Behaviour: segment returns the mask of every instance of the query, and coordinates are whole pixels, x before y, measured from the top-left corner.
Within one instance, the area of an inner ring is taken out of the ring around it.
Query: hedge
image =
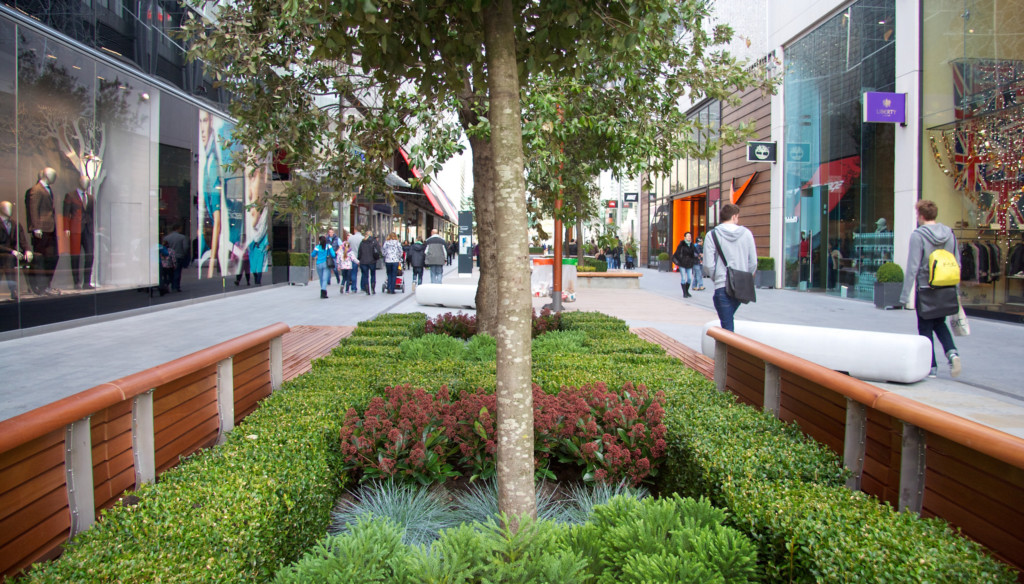
[[[227,443],[200,453],[160,476],[159,482],[129,494],[138,502],[105,511],[96,526],[72,539],[61,559],[34,567],[26,578],[32,582],[267,582],[278,569],[298,558],[326,533],[330,509],[348,484],[341,472],[337,440],[344,411],[382,393],[387,386],[405,383],[435,389],[446,383],[452,389],[494,388],[494,363],[455,361],[402,361],[397,346],[402,340],[424,334],[425,315],[385,315],[361,325],[328,356],[316,361],[312,371],[286,384],[229,434]],[[547,391],[556,392],[564,385],[641,383],[666,393],[669,457],[659,476],[661,493],[705,498],[729,509],[731,525],[749,536],[758,545],[758,561],[767,581],[822,582],[846,581],[1015,582],[1013,570],[989,557],[980,546],[961,537],[943,523],[899,512],[842,486],[846,475],[837,456],[789,425],[715,390],[714,385],[656,347],[639,343],[623,321],[594,313],[565,313],[561,328],[586,332],[588,353],[551,356],[534,362],[534,380]]]

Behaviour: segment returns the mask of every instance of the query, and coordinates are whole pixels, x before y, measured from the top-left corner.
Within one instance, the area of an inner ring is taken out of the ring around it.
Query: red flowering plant
[[[465,474],[472,480],[492,478],[496,471],[496,397],[492,393],[463,391],[454,399],[445,386],[436,395],[402,386],[387,389],[385,398],[373,398],[362,416],[354,410],[348,411],[341,433],[341,446],[344,471],[362,472],[361,480],[393,477],[399,480],[427,483]],[[654,477],[666,453],[663,393],[651,395],[644,386],[625,385],[621,393],[608,390],[604,383],[580,388],[565,387],[557,394],[546,394],[536,383],[533,387],[535,439],[535,465],[537,477],[556,478],[551,465],[556,464],[582,468],[583,480],[612,483],[627,480],[635,486]]]
[[[584,464],[583,480],[612,483],[626,480],[635,486],[654,478],[668,448],[665,439],[667,428],[662,422],[664,415],[664,392],[652,394],[642,385],[635,387],[627,382],[620,392],[609,391],[603,382],[577,389],[563,387],[556,402],[546,398],[540,400],[545,405],[535,417],[536,442],[556,454],[559,462]]]
[[[362,417],[353,409],[348,410],[340,435],[344,471],[362,471],[361,481],[373,478],[393,478],[425,484],[460,475],[449,462],[454,446],[446,430],[441,406],[448,401],[447,390],[434,395],[421,389],[413,390],[407,385],[387,389],[386,398],[373,397]]]
[[[457,314],[449,312],[427,320],[425,327],[425,334],[442,334],[465,340],[469,339],[477,333],[477,319],[475,315]],[[534,309],[532,313],[532,337],[536,337],[547,332],[561,330],[561,313],[555,312],[543,308],[539,316]]]

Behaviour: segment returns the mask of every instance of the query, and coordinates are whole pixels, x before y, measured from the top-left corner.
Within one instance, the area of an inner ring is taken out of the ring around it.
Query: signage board
[[[865,92],[863,96],[863,122],[886,123],[893,123],[906,124],[906,93]]]
[[[802,163],[809,162],[811,153],[809,143],[797,143],[791,142],[785,144],[786,158],[787,162]]]
[[[607,208],[618,208],[618,201],[616,200],[607,200],[606,203]]]
[[[635,192],[628,192],[623,194],[623,199],[625,203],[639,202],[639,193]]]
[[[469,211],[459,211],[458,215],[459,223],[459,244],[458,267],[458,273],[460,277],[471,277],[473,268],[473,260],[472,249],[474,245],[473,236],[473,212]]]
[[[749,162],[776,162],[777,158],[776,146],[776,142],[761,142],[753,141],[747,143],[747,156],[746,160]]]

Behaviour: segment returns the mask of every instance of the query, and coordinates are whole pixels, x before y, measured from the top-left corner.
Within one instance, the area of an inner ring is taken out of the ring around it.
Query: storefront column
[[[906,124],[896,126],[894,140],[894,233],[894,261],[906,270],[906,261],[909,251],[909,235],[916,227],[916,213],[913,206],[920,196],[920,168],[923,144],[921,140],[922,130],[920,123],[921,43],[920,0],[902,0],[895,3],[896,18],[895,83],[897,93],[906,93]]]

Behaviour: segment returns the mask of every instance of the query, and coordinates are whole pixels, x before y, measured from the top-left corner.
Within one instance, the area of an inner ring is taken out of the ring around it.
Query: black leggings
[[[918,316],[918,330],[920,335],[926,337],[933,346],[932,351],[932,368],[937,366],[934,350],[933,332],[938,339],[943,348],[944,353],[948,353],[951,350],[956,350],[952,335],[946,323],[945,317],[929,319],[924,319]]]

